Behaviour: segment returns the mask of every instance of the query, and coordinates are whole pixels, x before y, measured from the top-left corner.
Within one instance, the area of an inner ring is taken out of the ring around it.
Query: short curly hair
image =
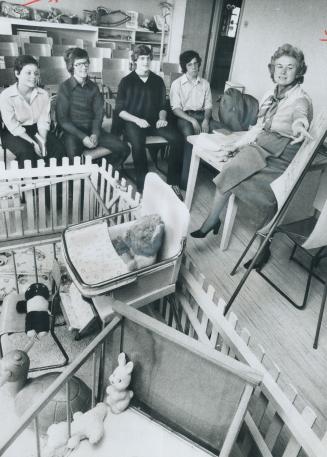
[[[304,74],[306,73],[307,67],[304,58],[304,54],[300,49],[289,44],[284,44],[278,48],[272,56],[270,62],[268,66],[272,80],[275,82],[274,77],[275,67],[275,63],[277,59],[283,56],[287,56],[295,58],[298,64],[296,78],[297,83],[302,84],[304,80]]]
[[[20,73],[24,66],[29,65],[34,65],[37,67],[39,67],[39,63],[38,62],[33,56],[29,55],[21,55],[15,59],[14,66],[14,72],[20,74]]]
[[[73,75],[74,71],[74,64],[75,60],[82,59],[87,59],[88,63],[89,61],[89,56],[86,50],[82,49],[78,47],[73,47],[75,48],[70,48],[66,50],[64,54],[64,58],[68,72]]]
[[[187,71],[186,65],[191,62],[194,58],[196,58],[200,68],[202,61],[202,60],[198,52],[197,52],[193,50],[188,50],[186,51],[185,51],[181,54],[179,59],[181,68],[183,73],[186,73]]]
[[[150,57],[152,61],[153,56],[152,49],[148,46],[142,44],[142,45],[135,46],[134,51],[133,49],[132,55],[131,57],[133,62],[136,62],[139,56],[144,56],[142,55],[148,56],[146,55],[150,56]]]

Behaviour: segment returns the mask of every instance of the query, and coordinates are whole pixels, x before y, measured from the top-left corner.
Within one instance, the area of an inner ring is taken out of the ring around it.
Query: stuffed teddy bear
[[[157,254],[162,244],[164,232],[164,224],[160,216],[156,214],[143,216],[134,222],[131,227],[127,230],[125,235],[112,240],[112,242],[117,252],[128,266],[129,271],[142,268],[153,264],[156,260]]]
[[[77,412],[73,415],[73,420],[71,424],[71,436],[69,439],[67,422],[61,422],[50,425],[47,431],[47,443],[45,449],[46,457],[61,457],[67,454],[67,450],[73,450],[78,447],[80,441],[86,438],[92,444],[98,443],[104,435],[104,420],[107,414],[107,405],[104,403],[98,403],[95,407],[85,413]]]
[[[68,441],[67,445],[68,449],[75,449],[79,444],[81,440],[85,439],[85,438],[89,440],[90,444],[95,444],[100,441],[104,434],[104,420],[107,414],[107,407],[105,403],[99,402],[95,407],[88,411],[84,413],[80,412],[76,412],[73,416],[73,420],[71,426],[71,436]]]
[[[49,304],[49,291],[46,285],[42,283],[34,283],[25,291],[25,301],[19,301],[16,306],[17,312],[20,313],[26,313],[25,330],[27,336],[32,338],[36,336],[41,337],[46,335],[49,331],[50,327]]]
[[[133,368],[133,362],[126,363],[126,357],[125,353],[120,353],[118,357],[118,365],[112,374],[109,378],[110,385],[106,388],[107,397],[106,402],[109,406],[113,414],[118,414],[124,411],[128,406],[133,396],[133,392],[127,389],[131,381],[131,375]]]

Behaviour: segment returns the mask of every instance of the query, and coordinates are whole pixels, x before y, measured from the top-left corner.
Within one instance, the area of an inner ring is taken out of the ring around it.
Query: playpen
[[[15,440],[30,423],[34,421],[36,438],[35,455],[42,455],[41,437],[38,432],[38,413],[64,384],[91,358],[93,405],[96,400],[98,367],[100,363],[101,349],[109,338],[111,344],[114,335],[122,324],[126,326],[126,343],[119,337],[119,346],[141,363],[142,359],[142,337],[156,334],[148,340],[154,343],[146,346],[155,352],[160,339],[164,338],[170,326],[175,330],[170,339],[178,348],[191,346],[202,361],[205,351],[202,346],[207,345],[210,362],[218,367],[218,360],[212,353],[227,356],[231,363],[226,363],[225,369],[231,369],[235,359],[240,365],[234,366],[234,374],[241,369],[246,385],[250,384],[246,401],[241,400],[245,390],[239,390],[239,399],[235,404],[241,407],[238,417],[237,425],[224,431],[225,449],[212,439],[193,440],[199,424],[190,429],[188,424],[177,429],[174,420],[180,411],[180,403],[177,409],[169,402],[167,410],[161,411],[158,418],[154,411],[162,407],[162,397],[169,394],[162,386],[171,374],[166,359],[159,357],[155,362],[153,371],[159,370],[160,375],[153,387],[153,391],[142,392],[136,378],[135,388],[142,403],[147,399],[147,392],[151,392],[150,410],[154,407],[150,418],[145,412],[146,420],[157,423],[175,437],[180,437],[187,430],[185,441],[192,444],[192,455],[231,455],[239,457],[294,457],[298,456],[325,457],[327,453],[326,438],[315,426],[316,415],[307,404],[299,411],[297,407],[299,397],[294,389],[281,387],[279,370],[272,364],[267,368],[267,358],[263,350],[256,350],[256,356],[249,346],[250,336],[246,329],[239,328],[236,317],[232,312],[227,319],[223,314],[224,302],[215,300],[215,292],[185,255],[180,272],[176,292],[146,307],[146,311],[155,316],[162,323],[154,324],[152,319],[137,311],[129,310],[118,304],[113,310],[115,314],[110,322],[77,358],[67,367],[53,384],[22,417],[19,425],[0,449],[1,455],[15,445]],[[12,252],[14,258],[18,259],[20,250],[27,246],[33,250],[44,244],[56,245],[64,228],[74,223],[112,214],[139,205],[140,199],[112,170],[87,163],[83,166],[77,161],[71,166],[17,170],[1,170],[2,185],[11,186],[12,196],[1,198],[1,238],[1,252]],[[198,363],[183,363],[180,367],[175,363],[176,370],[180,368],[187,379],[187,374],[197,380]],[[176,392],[172,392],[172,399],[177,395],[189,405],[199,392],[180,389],[176,387]],[[200,421],[208,419],[214,437],[218,437],[214,417],[199,409]],[[115,364],[117,352],[113,353],[107,351],[105,371],[111,370],[110,365]],[[140,336],[136,350],[129,339],[131,327]],[[20,279],[16,259],[11,274],[18,288]],[[34,271],[27,273],[39,275],[37,254],[34,254]],[[47,192],[42,182],[46,178],[51,190]],[[85,442],[84,455],[93,455]],[[178,353],[175,346],[167,353],[171,356]],[[236,413],[235,408],[230,417],[232,426]],[[195,339],[202,343],[201,349],[197,349]],[[145,414],[135,409],[133,415]],[[28,215],[29,208],[33,211],[33,216]]]

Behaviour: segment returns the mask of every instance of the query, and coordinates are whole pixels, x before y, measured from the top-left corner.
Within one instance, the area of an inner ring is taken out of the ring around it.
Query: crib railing
[[[10,162],[10,168],[5,169],[4,164],[0,162],[0,242],[35,237],[56,235],[69,225],[90,220],[138,205],[140,201],[140,195],[134,192],[132,187],[127,185],[125,179],[119,180],[118,172],[114,172],[111,166],[107,166],[104,160],[101,167],[91,163],[90,157],[82,164],[80,157],[75,157],[73,165],[69,165],[68,158],[63,158],[62,165],[57,166],[55,159],[51,159],[50,166],[46,167],[41,159],[37,167],[33,169],[27,161],[24,169],[18,169],[17,162]]]
[[[227,318],[223,316],[225,305],[224,300],[216,300],[216,292],[212,286],[205,284],[205,278],[196,268],[188,257],[185,257],[181,270],[176,294],[162,300],[158,309],[161,316],[167,324],[213,347],[227,355],[247,363],[254,368],[262,370],[264,374],[263,383],[256,390],[245,418],[245,422],[237,443],[239,455],[243,457],[295,457],[299,456],[322,457],[327,456],[327,432],[320,438],[322,432],[314,430],[317,417],[314,411],[296,391],[293,387],[281,381],[282,376],[276,364],[270,360],[263,348],[259,344],[255,348],[255,354],[249,347],[250,335],[247,329],[239,327],[238,319],[233,312]],[[297,409],[296,404],[305,405],[300,413]]]
[[[97,394],[97,377],[99,356],[100,352],[108,337],[121,320],[121,317],[115,317],[110,323],[87,347],[58,377],[52,384],[35,402],[32,408],[28,409],[22,417],[18,426],[11,434],[0,449],[1,456],[12,444],[21,433],[34,421],[35,424],[34,431],[36,439],[36,453],[37,457],[42,457],[39,428],[38,423],[38,415],[42,410],[61,388],[66,386],[67,424],[68,435],[70,435],[71,423],[72,419],[69,406],[70,402],[70,398],[69,381],[86,362],[92,357],[91,381],[92,399],[92,407],[95,406]]]
[[[228,319],[223,315],[224,305],[223,300],[216,301],[213,286],[204,287],[205,278],[198,272],[188,257],[184,257],[177,293],[168,297],[156,305],[161,317],[168,325],[178,329],[192,338],[198,339],[227,355],[247,363],[251,366],[262,371],[264,376],[262,385],[255,391],[236,445],[237,454],[241,457],[305,457],[323,457],[327,456],[326,437],[320,438],[314,428],[316,416],[312,409],[306,404],[301,413],[295,407],[300,396],[290,386],[286,390],[286,385],[282,388],[279,382],[281,377],[278,368],[272,363],[267,364],[267,356],[261,347],[256,348],[256,356],[249,346],[250,336],[248,330],[239,328],[236,332],[237,318],[232,312]],[[60,376],[54,385],[41,398],[31,412],[23,417],[19,426],[0,451],[0,456],[30,422],[37,419],[37,415],[55,393],[85,362],[93,354],[93,373],[96,373],[96,351],[119,321],[116,317]],[[95,398],[95,377],[92,376],[93,398]]]

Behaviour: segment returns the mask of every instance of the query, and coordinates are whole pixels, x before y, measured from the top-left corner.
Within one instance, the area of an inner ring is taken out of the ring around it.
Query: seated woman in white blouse
[[[17,82],[3,91],[0,96],[0,107],[2,119],[5,127],[2,136],[2,141],[3,147],[8,148],[15,156],[20,168],[24,168],[24,160],[31,160],[32,166],[36,166],[36,161],[40,158],[44,158],[47,162],[47,158],[54,157],[59,161],[64,154],[64,148],[61,142],[57,139],[53,133],[49,132],[50,126],[50,99],[48,94],[45,90],[38,87],[39,77],[39,72],[38,63],[30,54],[17,57],[14,66],[14,70]],[[38,133],[46,145],[47,157],[42,157],[41,150],[35,136]]]

